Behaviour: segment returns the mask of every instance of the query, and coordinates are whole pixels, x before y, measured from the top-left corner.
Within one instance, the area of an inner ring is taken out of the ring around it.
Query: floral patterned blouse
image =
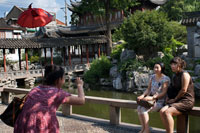
[[[150,77],[151,83],[151,89],[150,94],[153,95],[157,93],[158,94],[160,94],[162,91],[162,87],[164,83],[168,82],[168,86],[170,83],[170,78],[167,76],[166,75],[162,76],[160,80],[158,81],[156,81],[156,75],[154,74]],[[160,106],[163,106],[165,102],[166,96],[167,96],[167,95],[162,98],[157,100],[156,104]]]
[[[56,111],[61,104],[65,102],[67,97],[71,95],[70,94],[64,91],[64,90],[49,86],[40,85],[40,86],[33,88],[29,93],[27,99],[25,103],[22,111],[19,115],[16,121],[14,128],[14,133],[59,133],[59,125],[58,121],[56,117]]]

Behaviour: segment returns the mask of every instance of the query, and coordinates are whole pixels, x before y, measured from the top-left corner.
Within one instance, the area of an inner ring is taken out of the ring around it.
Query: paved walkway
[[[69,117],[63,117],[61,113],[62,112],[57,112],[57,117],[59,121],[60,127],[60,132],[63,133],[138,133],[140,130],[140,126],[131,124],[127,124],[123,123],[119,126],[114,126],[110,125],[108,120],[99,119],[95,119],[90,117],[86,117],[78,115],[73,115]],[[13,132],[13,128],[6,125],[0,120],[0,133],[11,133]],[[164,131],[160,129],[157,129],[153,128],[151,132],[152,133],[164,133]],[[0,104],[0,113],[2,113],[6,107],[5,105]]]

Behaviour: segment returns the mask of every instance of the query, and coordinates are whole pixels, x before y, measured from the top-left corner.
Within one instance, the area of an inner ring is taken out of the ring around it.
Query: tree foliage
[[[87,71],[84,75],[84,82],[89,83],[95,85],[93,84],[97,84],[100,78],[105,78],[109,77],[109,71],[112,65],[111,64],[110,60],[105,56],[101,56],[101,58],[93,60],[91,65],[90,70]]]
[[[169,21],[169,27],[172,32],[174,39],[175,39],[180,42],[186,44],[187,40],[186,42],[187,35],[186,26],[181,25],[179,22],[175,21]]]
[[[163,53],[166,48],[174,49],[173,50],[180,44],[185,44],[186,42],[186,28],[178,23],[179,22],[171,21],[169,22],[166,15],[162,12],[159,12],[154,10],[152,11],[146,11],[142,12],[140,11],[136,11],[133,15],[126,19],[119,29],[113,34],[114,40],[121,39],[123,39],[128,43],[124,46],[135,51],[136,53],[140,55],[141,54],[147,57],[153,56],[159,51],[163,51]]]
[[[74,7],[75,12],[77,12],[81,14],[89,13],[97,16],[105,16],[106,10],[106,4],[109,4],[109,7],[108,12],[111,13],[112,13],[113,9],[117,9],[124,10],[124,11],[128,10],[128,8],[138,4],[140,3],[136,1],[138,0],[122,0],[124,1],[120,0],[82,0],[81,3],[81,5],[77,7]],[[73,13],[71,17],[72,17],[72,22],[70,23],[75,24],[77,23],[77,18],[78,14],[77,13]]]
[[[112,11],[114,9],[118,9],[125,10],[137,4],[140,4],[136,1],[138,0],[122,0],[124,1],[120,0],[82,0],[81,3],[82,4],[78,7],[75,7],[75,11],[76,11],[83,14],[85,13],[89,13],[97,15],[105,15],[105,4],[109,4],[109,10]]]
[[[200,1],[198,0],[168,0],[168,2],[160,8],[160,11],[166,12],[168,14],[168,18],[171,20],[180,21],[183,16],[184,11],[185,12],[198,11],[200,10]]]
[[[122,51],[124,48],[124,46],[126,42],[121,43],[123,44],[117,45],[112,48],[111,57],[118,60],[119,61],[120,60],[120,56],[122,52]]]
[[[144,54],[147,56],[151,55],[153,52],[162,50],[163,48],[169,44],[169,40],[170,40],[172,36],[172,32],[169,27],[167,19],[164,13],[162,13],[155,11],[146,11],[142,12],[140,11],[136,11],[133,15],[126,19],[119,30],[123,36],[123,39],[127,42],[127,46],[129,49],[133,49],[136,53],[137,54]]]

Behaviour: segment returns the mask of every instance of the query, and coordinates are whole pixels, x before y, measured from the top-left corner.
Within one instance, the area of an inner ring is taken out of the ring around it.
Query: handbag
[[[142,100],[136,100],[138,105],[142,106],[146,108],[150,108],[153,107],[156,101],[157,100],[148,101],[144,100],[140,99]]]
[[[25,102],[28,95],[27,93],[25,96],[21,98],[15,97],[14,97],[12,101],[7,107],[3,113],[1,114],[0,118],[5,124],[9,126],[14,127],[15,122],[18,116],[21,112],[23,108]]]

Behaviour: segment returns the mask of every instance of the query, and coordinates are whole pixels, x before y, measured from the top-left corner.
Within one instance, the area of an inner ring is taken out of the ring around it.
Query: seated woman
[[[142,131],[141,129],[140,133],[149,133],[149,117],[148,112],[151,111],[158,111],[163,107],[165,102],[168,85],[170,81],[169,77],[163,74],[165,68],[163,63],[158,63],[154,65],[154,73],[156,73],[152,75],[150,79],[148,87],[144,93],[141,96],[137,97],[137,101],[144,100],[148,101],[157,100],[153,107],[149,108],[146,108],[142,106],[138,105],[138,107],[137,109],[140,122],[142,126]]]
[[[172,83],[171,83],[167,93],[168,95],[168,97],[166,101],[166,106],[165,106],[160,110],[160,114],[162,122],[163,122],[166,129],[167,133],[173,133],[174,127],[174,123],[173,116],[176,116],[188,111],[192,109],[195,100],[194,97],[193,85],[191,77],[188,73],[183,70],[186,65],[185,61],[178,57],[176,57],[172,59],[170,63],[171,64],[171,68],[172,70],[175,74],[172,79]]]

